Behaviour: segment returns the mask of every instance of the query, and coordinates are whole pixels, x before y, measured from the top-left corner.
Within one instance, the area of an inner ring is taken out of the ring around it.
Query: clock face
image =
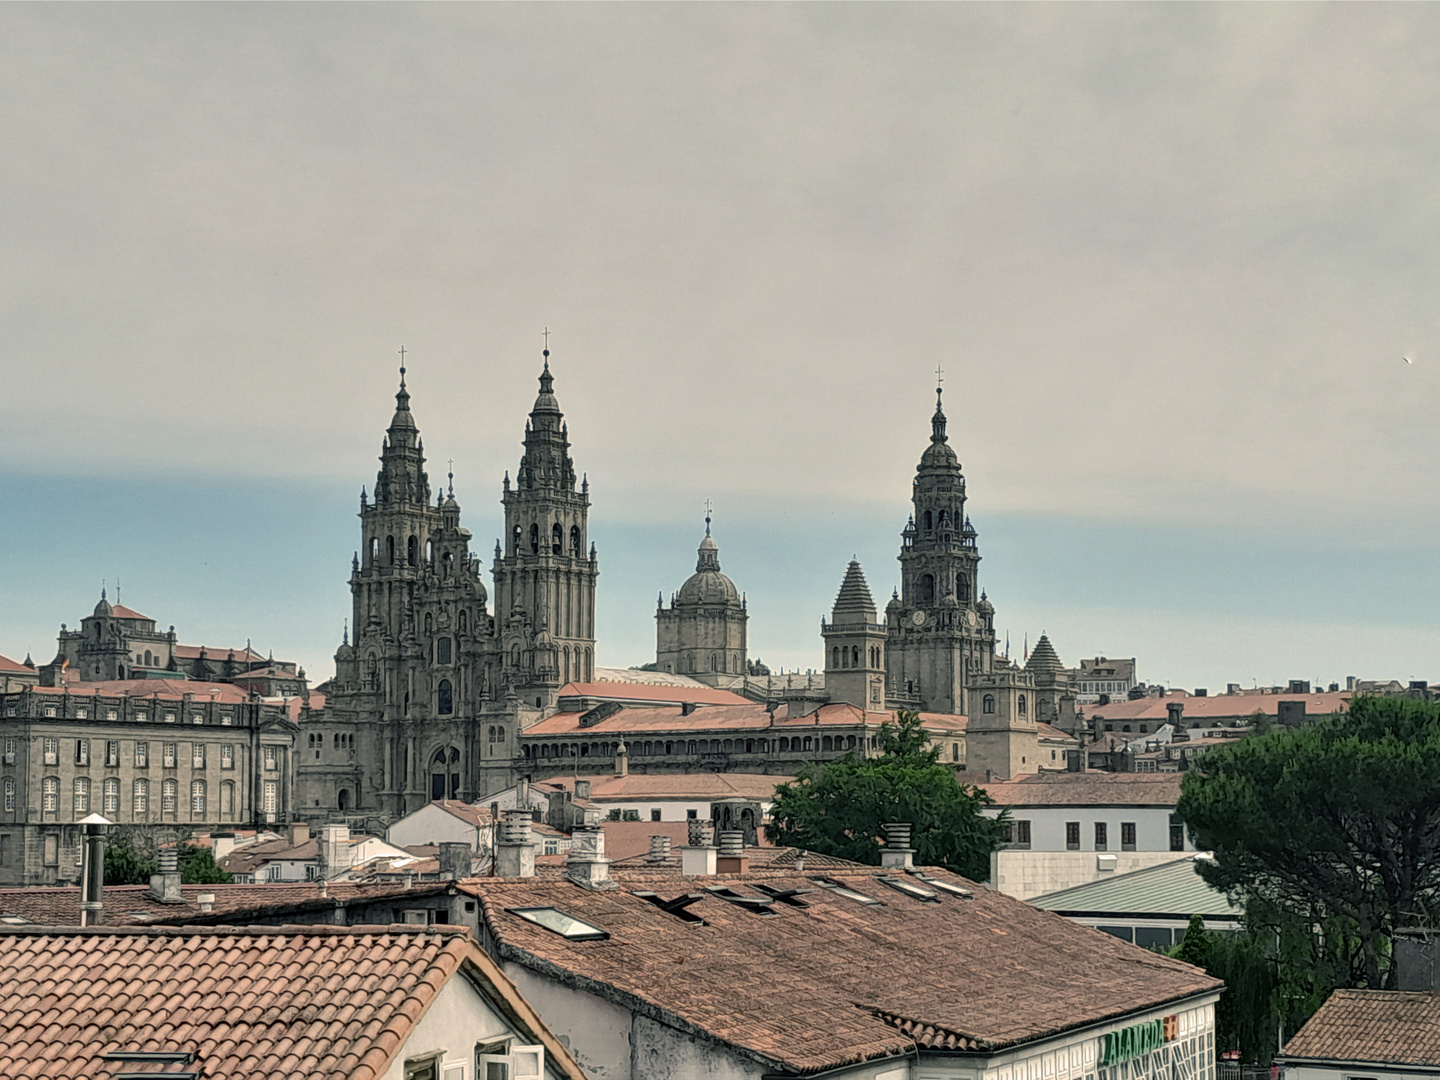
[[[926,620],[926,613],[922,610],[917,610],[911,615],[911,620],[914,626],[918,627],[923,626]]]

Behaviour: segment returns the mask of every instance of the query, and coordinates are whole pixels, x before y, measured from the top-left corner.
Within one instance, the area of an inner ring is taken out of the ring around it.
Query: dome
[[[995,609],[993,605],[982,592],[982,596],[976,608],[983,614],[993,614]]]
[[[100,599],[93,611],[93,615],[99,617],[107,617],[111,615],[113,610],[106,597],[106,591],[102,588],[102,594]]]
[[[682,586],[676,597],[676,604],[693,605],[740,605],[739,593],[733,582],[721,572],[718,545],[710,534],[708,520],[706,534],[699,545],[696,572]]]

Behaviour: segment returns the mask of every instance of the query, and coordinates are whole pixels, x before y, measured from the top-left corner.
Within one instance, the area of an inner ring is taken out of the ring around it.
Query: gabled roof
[[[1243,694],[1226,694],[1200,697],[1181,693],[1171,693],[1164,697],[1149,697],[1089,706],[1089,714],[1111,722],[1143,720],[1165,722],[1168,718],[1168,704],[1183,703],[1183,720],[1187,727],[1219,718],[1245,717],[1261,712],[1273,718],[1277,715],[1279,702],[1304,702],[1307,714],[1316,716],[1347,711],[1353,694],[1347,691],[1317,693]]]
[[[116,618],[132,620],[141,620],[153,622],[156,621],[146,615],[117,603],[111,606],[111,615]]]
[[[1196,869],[1197,855],[1190,854],[1159,865],[1120,875],[1113,875],[1075,887],[1031,898],[1029,902],[1037,907],[1069,916],[1106,915],[1173,916],[1184,919],[1197,914],[1205,918],[1238,919],[1243,910],[1240,905],[1231,903],[1226,894],[1205,882]]]
[[[707,705],[686,714],[678,707],[626,707],[587,727],[580,727],[580,712],[561,712],[544,719],[521,732],[522,738],[564,735],[592,735],[598,738],[608,735],[650,732],[720,732],[728,730],[759,733],[773,728],[778,736],[804,735],[816,727],[865,725],[877,728],[884,722],[895,723],[892,712],[868,712],[848,703],[830,703],[807,715],[790,717],[788,705],[779,705],[771,715],[763,704],[746,701],[740,705]],[[939,732],[963,731],[967,723],[965,716],[922,712],[921,719],[926,729]]]
[[[139,679],[67,682],[63,687],[34,687],[32,692],[54,694],[113,696],[140,699],[158,697],[162,700],[177,700],[188,694],[197,704],[213,700],[221,703],[232,704],[251,701],[250,691],[230,683],[158,678]]]
[[[470,983],[527,1037],[541,1041],[558,1069],[575,1080],[583,1080],[582,1073],[494,964],[462,929],[352,928],[313,926],[302,929],[250,928],[94,929],[83,931],[0,930],[0,976],[8,990],[0,1004],[0,1076],[105,1077],[117,1068],[101,1056],[114,1051],[196,1051],[200,1075],[258,1080],[371,1080],[383,1076],[444,986],[464,966],[477,975]]]
[[[1006,782],[995,782],[982,785],[998,805],[1011,807],[1124,806],[1151,807],[1173,807],[1178,802],[1182,777],[1181,773],[1116,773],[1088,771],[1084,772],[1045,772],[1022,777]]]
[[[913,1051],[917,1044],[989,1051],[1221,989],[1221,984],[1196,968],[1120,941],[938,869],[927,874],[973,892],[973,900],[937,891],[938,902],[924,902],[884,884],[889,872],[869,866],[814,870],[807,859],[806,869],[705,877],[616,875],[620,889],[593,892],[566,880],[542,878],[473,879],[460,887],[478,896],[501,958],[620,1004],[667,1025],[728,1044],[742,1056],[788,1071],[806,1073]],[[607,940],[571,941],[510,913],[515,908],[549,906],[607,932]],[[706,890],[719,885],[756,900],[766,897],[760,884],[781,892],[796,889],[803,907],[776,900],[764,916]],[[639,887],[669,899],[689,892],[702,895],[685,910],[705,923],[686,922],[633,893]],[[823,877],[880,902],[872,906],[824,887]]]
[[[487,826],[493,824],[495,819],[488,805],[484,806],[472,805],[461,800],[433,800],[429,805],[436,807],[449,814],[472,826]]]
[[[1440,996],[1426,992],[1410,992],[1337,989],[1282,1050],[1283,1060],[1296,1060],[1440,1067]]]
[[[676,685],[633,682],[606,681],[587,683],[567,683],[558,693],[559,698],[571,697],[597,700],[652,701],[659,703],[725,704],[730,705],[747,704],[749,700],[732,692],[701,685]]]
[[[31,668],[4,655],[0,655],[0,672],[11,672],[31,674],[36,674],[35,669]]]
[[[577,778],[589,781],[591,801],[630,799],[699,799],[744,798],[762,800],[772,800],[777,785],[791,782],[794,777],[765,774],[696,772],[673,774],[630,774],[625,776],[603,775]],[[555,777],[533,785],[538,789],[559,788],[573,791],[577,777]]]

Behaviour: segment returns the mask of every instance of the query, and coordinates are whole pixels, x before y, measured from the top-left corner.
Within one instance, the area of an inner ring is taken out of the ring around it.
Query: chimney
[[[516,790],[516,807],[521,809],[530,810],[530,785],[528,779],[522,779],[517,783]]]
[[[628,775],[628,749],[622,740],[616,748],[615,769],[615,777],[624,777]]]
[[[716,872],[727,874],[744,874],[748,868],[748,859],[745,854],[743,830],[726,830],[719,834],[720,846],[716,861]]]
[[[1183,721],[1184,703],[1180,701],[1172,701],[1166,703],[1167,717],[1167,722],[1171,724],[1177,734],[1183,730]]]
[[[308,842],[310,838],[309,824],[305,822],[292,822],[288,828],[288,837],[291,847],[298,847]]]
[[[524,807],[503,811],[495,853],[495,874],[502,877],[533,877],[535,873],[536,846],[531,837],[532,818],[529,810]]]
[[[440,842],[438,855],[439,871],[441,879],[459,880],[470,876],[472,850],[468,842]]]
[[[1066,751],[1067,771],[1072,772],[1085,772],[1088,768],[1088,750],[1083,747],[1076,749]]]
[[[354,851],[350,842],[349,827],[343,824],[327,824],[322,826],[318,840],[320,872],[321,876],[327,880],[333,880],[345,873],[353,865]]]
[[[646,860],[647,864],[656,865],[663,865],[669,862],[671,851],[671,837],[661,835],[649,837],[650,847]]]
[[[707,820],[692,819],[688,822],[689,830],[689,844],[681,848],[682,873],[688,876],[707,876],[715,874],[717,870],[717,861],[716,850],[713,845],[714,824]]]
[[[160,849],[157,854],[157,864],[159,872],[151,877],[147,897],[163,904],[181,904],[185,903],[181,890],[181,875],[178,868],[178,851],[173,847]]]
[[[79,924],[83,927],[92,922],[99,923],[103,909],[104,866],[106,841],[106,828],[110,823],[99,814],[93,814],[81,821],[84,826],[82,879],[83,891]]]
[[[211,893],[204,893],[197,895],[196,900],[201,912],[207,913],[213,911],[215,900],[215,894]]]
[[[608,869],[611,861],[604,856],[604,831],[599,825],[579,825],[572,832],[572,843],[565,865],[566,876],[572,881],[591,889],[614,889],[619,886],[609,878]]]
[[[887,823],[882,824],[885,834],[886,845],[881,849],[881,867],[888,869],[907,870],[913,867],[914,850],[910,847],[911,833],[911,823]]]
[[[591,797],[591,784],[590,780],[576,778],[574,786],[574,794],[577,799],[588,799]]]

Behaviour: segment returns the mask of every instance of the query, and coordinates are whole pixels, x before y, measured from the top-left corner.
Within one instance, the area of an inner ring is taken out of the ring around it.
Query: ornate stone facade
[[[576,482],[566,424],[554,393],[547,352],[513,488],[507,472],[502,491],[507,539],[494,550],[495,611],[490,613],[481,560],[472,550],[453,490],[433,494],[402,368],[395,412],[382,445],[373,501],[361,490],[361,548],[352,561],[353,643],[347,635],[336,654],[336,677],[325,687],[330,703],[318,724],[319,746],[300,766],[300,805],[313,816],[337,812],[364,822],[384,823],[439,798],[473,800],[514,783],[520,728],[554,708],[560,686],[593,672],[596,552],[588,537],[588,481]]]
[[[725,676],[744,676],[747,672],[747,606],[733,582],[721,572],[718,546],[711,534],[711,519],[707,512],[705,535],[699,547],[696,571],[673,596],[668,610],[661,597],[657,609],[657,670],[684,675],[718,686]]]

